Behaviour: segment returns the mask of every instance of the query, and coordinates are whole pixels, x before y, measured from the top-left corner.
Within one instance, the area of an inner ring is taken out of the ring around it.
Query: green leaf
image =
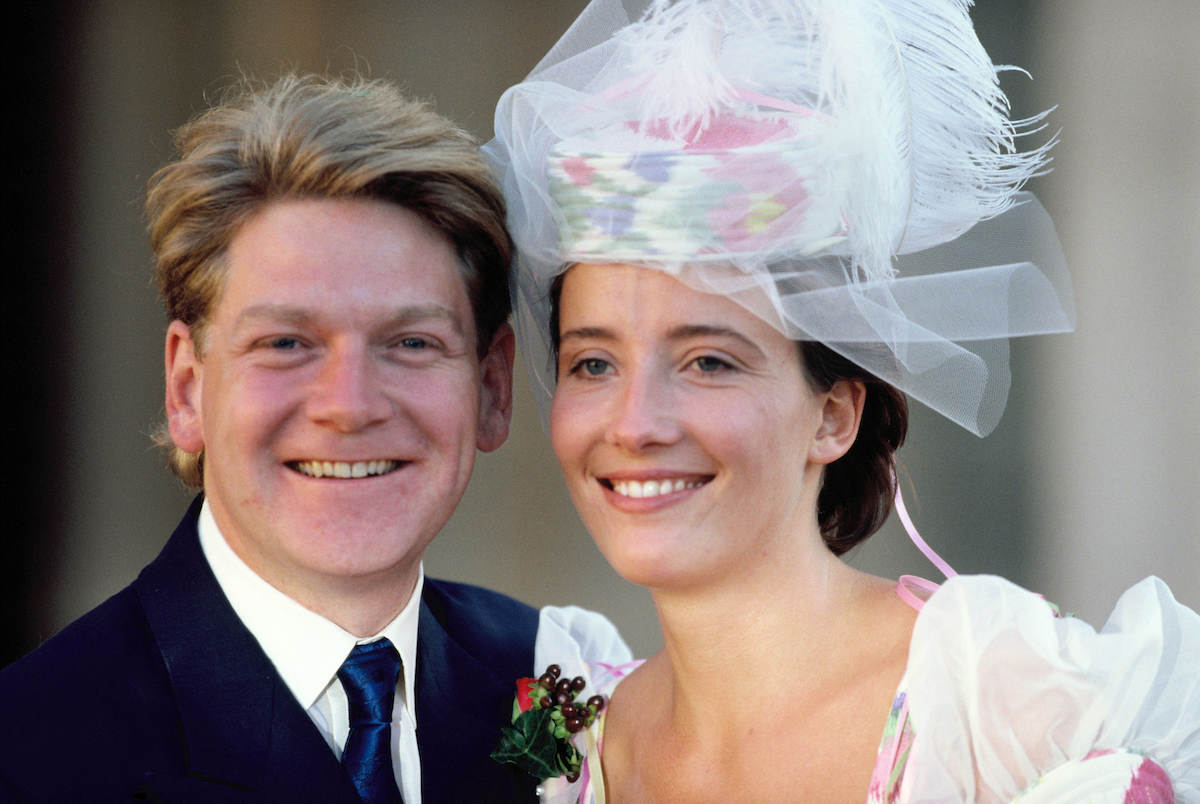
[[[558,742],[558,754],[556,758],[556,763],[559,770],[559,775],[571,775],[579,772],[582,762],[583,757],[568,740],[563,740]]]
[[[538,779],[552,778],[561,774],[557,766],[559,757],[560,745],[551,732],[550,709],[536,709],[523,713],[516,719],[511,727],[502,729],[501,740],[491,755],[492,759],[502,763],[513,764]]]

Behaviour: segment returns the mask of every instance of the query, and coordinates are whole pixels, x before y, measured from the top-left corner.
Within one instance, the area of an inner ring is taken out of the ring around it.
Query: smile
[[[643,481],[633,480],[602,480],[603,484],[622,496],[639,499],[655,497],[701,486],[707,483],[711,478],[694,478],[667,478]]]
[[[315,478],[340,478],[345,479],[370,477],[387,474],[401,467],[404,462],[393,460],[379,460],[348,462],[338,461],[322,461],[310,460],[289,462],[287,466],[302,474]]]

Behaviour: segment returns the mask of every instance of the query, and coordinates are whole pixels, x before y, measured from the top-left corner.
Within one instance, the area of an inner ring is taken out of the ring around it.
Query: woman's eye
[[[589,376],[600,376],[606,374],[611,370],[611,366],[607,361],[597,358],[588,358],[578,362],[570,372],[574,374],[585,374]]]
[[[697,358],[693,361],[693,365],[701,372],[706,373],[711,373],[721,371],[730,368],[730,363],[713,356],[702,356]]]

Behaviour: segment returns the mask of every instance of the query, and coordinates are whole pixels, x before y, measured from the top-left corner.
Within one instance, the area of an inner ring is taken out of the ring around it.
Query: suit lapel
[[[517,677],[499,677],[493,668],[468,652],[443,626],[423,598],[420,609],[418,635],[416,695],[418,741],[422,768],[422,793],[425,804],[454,801],[532,801],[535,781],[512,768],[495,762],[489,756],[500,736],[500,729],[510,721]]]
[[[351,783],[326,743],[281,679],[253,636],[244,627],[218,585],[199,546],[196,523],[201,502],[198,498],[158,558],[143,571],[135,585],[171,679],[186,742],[188,774],[192,780],[204,780],[246,791],[259,791],[260,800],[309,800],[358,802]]]

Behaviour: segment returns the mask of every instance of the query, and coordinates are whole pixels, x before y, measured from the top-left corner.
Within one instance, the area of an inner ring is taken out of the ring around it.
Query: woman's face
[[[830,460],[824,434],[828,393],[816,393],[806,379],[795,343],[738,305],[722,297],[696,292],[661,271],[628,265],[577,265],[565,275],[560,299],[558,381],[551,412],[551,437],[574,503],[606,558],[626,579],[652,588],[712,581],[714,575],[738,572],[756,561],[780,559],[802,533],[816,534],[816,497],[822,465]]]

